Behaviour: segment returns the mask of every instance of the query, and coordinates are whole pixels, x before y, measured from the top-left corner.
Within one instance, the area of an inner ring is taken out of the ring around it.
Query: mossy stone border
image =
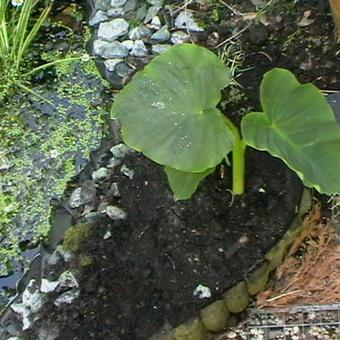
[[[262,264],[253,271],[242,281],[227,290],[222,296],[222,298],[212,303],[201,310],[200,315],[180,325],[174,329],[166,329],[151,337],[152,340],[207,340],[209,331],[214,333],[222,331],[227,327],[230,317],[245,310],[248,305],[250,298],[265,289],[269,279],[269,275],[282,261],[285,254],[292,243],[301,232],[303,227],[303,221],[305,216],[310,210],[312,203],[312,196],[310,190],[305,188],[302,194],[297,215],[282,238],[264,257]]]

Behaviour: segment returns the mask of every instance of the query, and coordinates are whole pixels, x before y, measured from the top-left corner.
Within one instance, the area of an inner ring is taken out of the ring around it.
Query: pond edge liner
[[[281,239],[265,254],[262,262],[257,268],[246,274],[245,278],[224,292],[220,298],[202,309],[199,314],[181,324],[174,328],[169,328],[167,325],[157,333],[151,336],[149,340],[207,340],[212,333],[218,333],[226,330],[228,326],[228,322],[232,316],[243,312],[248,306],[251,297],[256,295],[265,289],[269,281],[269,276],[278,266],[282,261],[288,249],[296,238],[300,235],[303,229],[303,222],[305,217],[311,209],[313,199],[310,189],[304,187],[301,197],[297,213],[295,217]]]

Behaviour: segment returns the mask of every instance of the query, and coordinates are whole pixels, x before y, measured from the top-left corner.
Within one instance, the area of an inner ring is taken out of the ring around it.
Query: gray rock
[[[43,278],[41,281],[40,290],[43,293],[49,293],[55,291],[58,286],[59,286],[59,282],[57,281],[50,281],[46,279]]]
[[[140,40],[147,37],[151,36],[152,32],[150,29],[145,26],[140,26],[132,29],[129,33],[129,39],[134,40]]]
[[[95,3],[96,9],[106,11],[109,9],[110,9],[111,5],[111,0],[96,0]]]
[[[79,290],[73,290],[75,289],[68,291],[59,296],[58,298],[53,301],[55,302],[53,302],[56,307],[59,307],[65,304],[70,304],[77,298],[78,298],[80,293]]]
[[[104,40],[109,41],[113,41],[122,36],[128,33],[129,24],[127,23],[125,19],[121,18],[117,18],[109,21],[100,23],[98,31],[98,37]]]
[[[105,12],[101,10],[98,10],[93,17],[89,20],[89,24],[90,26],[94,26],[100,23],[109,19],[109,18]]]
[[[106,210],[106,213],[109,218],[113,220],[117,220],[126,219],[127,215],[125,211],[122,209],[116,206],[108,206]]]
[[[134,42],[133,40],[125,40],[121,42],[129,51],[133,48]]]
[[[173,44],[181,44],[189,41],[190,39],[189,35],[186,33],[182,31],[177,31],[173,33],[172,34],[171,39],[170,39]]]
[[[123,59],[119,58],[113,58],[115,59],[111,59],[105,60],[104,64],[107,69],[112,72],[115,71],[116,65],[123,62]]]
[[[77,288],[79,287],[79,284],[75,276],[70,270],[67,270],[61,274],[58,279],[59,287],[60,289]]]
[[[145,4],[143,5],[137,10],[136,15],[136,19],[141,21],[144,20],[145,17],[147,12],[147,7]]]
[[[91,222],[90,223],[99,221],[102,217],[102,213],[100,213],[96,211],[88,213],[84,216],[87,222]]]
[[[158,54],[156,55],[162,54],[169,50],[172,46],[173,45],[167,44],[155,44],[153,45],[152,46],[152,50],[153,54]]]
[[[122,165],[121,170],[120,168],[121,173],[128,177],[128,178],[133,179],[134,175],[134,171],[131,169],[130,169],[124,165]]]
[[[151,39],[161,42],[168,40],[170,37],[171,36],[167,25],[164,25],[161,29],[157,31],[153,34],[152,33]]]
[[[147,11],[146,15],[144,19],[144,22],[145,24],[151,21],[153,17],[155,17],[158,13],[161,8],[160,6],[151,6]]]
[[[148,52],[146,47],[143,41],[141,40],[136,40],[132,49],[130,53],[132,55],[138,57],[144,57],[148,55]]]
[[[115,8],[122,7],[124,6],[127,1],[128,0],[111,0],[111,7]]]
[[[126,57],[129,53],[129,50],[123,45],[119,42],[118,41],[110,42],[105,41],[101,40],[95,40],[94,43],[93,47],[94,51],[94,54],[98,55],[106,59],[118,58],[122,58]]]
[[[133,152],[133,150],[129,148],[126,144],[122,143],[120,143],[110,148],[110,151],[115,158],[123,159],[126,156],[132,152]]]
[[[147,0],[148,3],[152,5],[155,5],[161,7],[164,5],[164,0]]]
[[[112,157],[109,162],[107,166],[107,168],[113,168],[121,164],[122,163],[122,159],[117,159],[119,158]]]
[[[106,201],[102,201],[98,206],[97,210],[98,210],[99,213],[103,214],[107,213],[106,212],[107,207],[111,204],[110,203]]]
[[[83,203],[83,204],[90,203],[94,202],[96,198],[96,189],[95,185],[92,181],[88,180],[84,181],[83,181],[81,185],[81,199]]]
[[[95,182],[99,182],[103,180],[107,177],[108,173],[108,169],[103,167],[100,168],[92,173],[92,178]]]
[[[107,15],[110,17],[115,17],[113,18],[122,17],[124,14],[124,9],[121,7],[117,7],[119,8],[112,8],[107,11]]]
[[[148,26],[153,29],[159,30],[161,27],[161,22],[158,16],[154,16],[156,17],[153,17],[149,25]]]
[[[103,239],[106,240],[108,239],[111,238],[112,234],[111,231],[108,231],[104,234]]]
[[[116,72],[119,77],[126,78],[130,76],[134,73],[134,70],[127,65],[128,64],[123,63],[119,63],[116,67]]]
[[[81,194],[81,188],[76,188],[72,193],[69,200],[69,205],[72,209],[77,208],[78,208],[82,205]]]
[[[118,185],[119,184],[115,182],[113,183],[112,184],[110,188],[110,190],[113,196],[117,198],[120,198],[121,196]]]
[[[129,14],[130,13],[135,11],[137,7],[137,0],[128,0],[124,6],[124,9],[125,13]]]
[[[49,324],[46,325],[42,325],[44,326],[40,327],[38,332],[39,340],[53,340],[57,339],[59,335],[59,331],[56,327],[52,328],[51,329]]]
[[[195,21],[191,12],[185,11],[183,11],[179,13],[175,20],[175,26],[178,28],[185,28],[193,32],[203,32],[204,30],[203,28],[199,27],[197,23]]]

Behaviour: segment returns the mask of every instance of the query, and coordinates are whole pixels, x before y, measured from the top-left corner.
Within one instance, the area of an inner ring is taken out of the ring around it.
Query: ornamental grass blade
[[[185,200],[190,198],[196,190],[199,184],[205,177],[214,172],[215,168],[208,169],[202,172],[198,173],[182,172],[167,166],[166,165],[165,170],[169,184],[175,196],[175,200]]]
[[[340,128],[335,119],[334,113],[319,90],[312,84],[300,84],[292,73],[283,69],[275,69],[265,74],[261,86],[260,95],[263,112],[253,112],[244,117],[241,123],[241,129],[245,142],[256,149],[268,151],[272,155],[281,159],[299,176],[306,186],[316,188],[319,192],[329,194],[340,192]]]
[[[121,124],[124,142],[131,147],[142,152],[155,162],[186,172],[202,172],[217,165],[231,151],[233,144],[233,138],[231,132],[224,122],[222,114],[216,107],[221,97],[221,89],[225,87],[230,80],[230,72],[215,54],[202,47],[188,44],[181,44],[173,47],[166,53],[153,59],[142,71],[138,72],[119,94],[112,107],[112,115],[118,118]]]

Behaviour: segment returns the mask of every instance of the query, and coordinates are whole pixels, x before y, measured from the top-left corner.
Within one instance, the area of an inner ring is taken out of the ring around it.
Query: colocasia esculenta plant
[[[245,115],[241,122],[240,131],[216,106],[221,98],[221,90],[230,83],[230,71],[215,54],[205,48],[189,44],[182,44],[171,48],[168,52],[155,58],[127,84],[117,97],[112,108],[112,115],[120,121],[123,140],[126,144],[158,163],[164,165],[170,186],[174,193],[176,199],[189,199],[202,179],[214,171],[215,167],[232,154],[233,193],[237,195],[244,193],[245,161],[245,150],[247,146],[268,152],[273,156],[282,159],[301,179],[306,186],[316,188],[319,192],[330,194],[340,192],[340,128],[335,119],[334,113],[319,90],[313,84],[300,84],[292,73],[284,69],[275,68],[264,75],[260,90],[262,112],[252,112]]]

